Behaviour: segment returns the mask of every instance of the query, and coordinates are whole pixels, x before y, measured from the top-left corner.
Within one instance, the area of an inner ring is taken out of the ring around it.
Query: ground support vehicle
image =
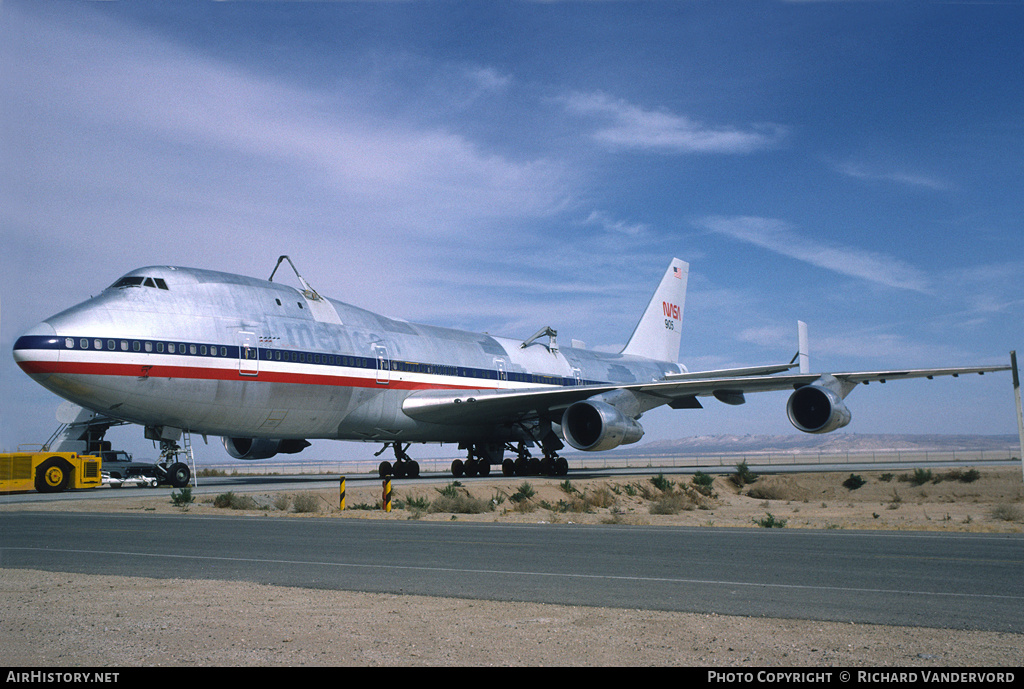
[[[124,485],[136,485],[152,487],[162,484],[178,488],[188,485],[191,478],[191,472],[187,464],[180,462],[174,462],[168,465],[158,463],[136,462],[128,452],[106,450],[99,453],[103,460],[104,484],[119,488]]]
[[[0,453],[0,492],[15,492],[36,490],[45,493],[53,493],[71,489],[83,489],[99,487],[102,483],[102,457],[90,455],[80,455],[75,452],[17,452],[15,453]]]
[[[126,485],[130,486],[157,487],[159,484],[156,478],[141,476],[135,476],[127,478],[121,478],[104,471],[102,477],[102,483],[113,488],[119,488]]]

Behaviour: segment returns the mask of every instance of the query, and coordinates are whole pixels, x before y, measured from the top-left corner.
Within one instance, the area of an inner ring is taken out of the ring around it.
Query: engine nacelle
[[[807,433],[817,434],[830,432],[846,426],[853,417],[838,394],[829,389],[817,386],[806,386],[798,389],[790,396],[787,405],[787,413],[790,421],[797,429]]]
[[[642,426],[634,419],[624,414],[613,406],[603,401],[591,399],[574,403],[564,411],[561,428],[566,441],[575,449],[587,451],[598,451],[612,449],[622,444],[634,443],[640,440],[644,433]]]
[[[223,436],[222,441],[227,452],[236,459],[251,460],[267,459],[279,453],[293,454],[301,451],[310,445],[308,441],[301,439],[234,438],[233,438]]]

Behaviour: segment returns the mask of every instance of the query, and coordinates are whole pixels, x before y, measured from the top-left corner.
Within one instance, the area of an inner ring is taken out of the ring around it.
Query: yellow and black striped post
[[[392,489],[391,484],[391,477],[385,477],[382,483],[383,491],[382,498],[384,512],[391,512]]]
[[[344,511],[346,508],[346,480],[343,475],[340,479],[340,484],[339,488],[340,496],[340,510]]]

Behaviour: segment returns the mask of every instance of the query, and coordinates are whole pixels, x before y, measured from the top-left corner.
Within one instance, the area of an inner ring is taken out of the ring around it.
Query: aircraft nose
[[[15,361],[20,368],[39,382],[46,380],[51,374],[59,356],[58,338],[55,330],[49,323],[43,322],[34,327],[19,338],[15,343],[12,354]]]

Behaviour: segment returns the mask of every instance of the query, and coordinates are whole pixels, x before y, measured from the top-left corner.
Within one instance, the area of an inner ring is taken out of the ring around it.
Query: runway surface
[[[311,588],[802,619],[1015,632],[1024,631],[1024,538],[1017,534],[963,534],[615,526],[474,524],[346,519],[173,515],[10,512],[0,514],[0,567],[163,578],[232,580]]]

